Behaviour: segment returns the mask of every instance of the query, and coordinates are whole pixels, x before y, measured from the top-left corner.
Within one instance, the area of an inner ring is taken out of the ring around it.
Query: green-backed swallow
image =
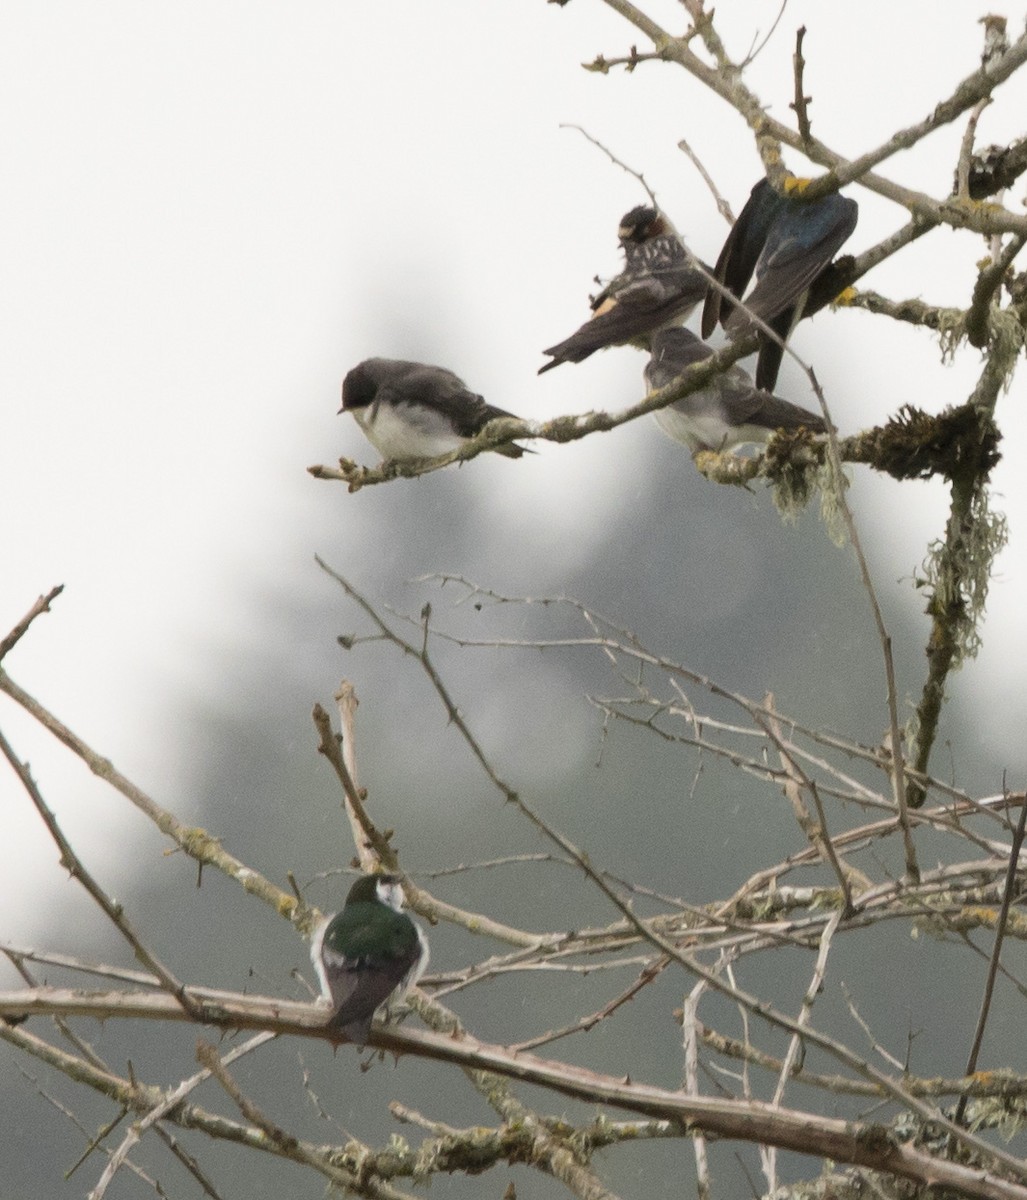
[[[401,994],[414,985],[428,963],[429,949],[423,930],[402,910],[403,895],[397,875],[368,873],[353,883],[342,911],[325,920],[314,935],[310,954],[324,994],[334,1009],[328,1026],[359,1046],[367,1043],[374,1012],[393,993]]]

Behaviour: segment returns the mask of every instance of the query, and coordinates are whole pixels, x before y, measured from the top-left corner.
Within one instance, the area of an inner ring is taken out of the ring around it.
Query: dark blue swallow
[[[786,340],[803,312],[812,286],[825,276],[836,253],[852,233],[858,220],[858,203],[836,193],[811,201],[778,194],[765,178],[757,183],[725,242],[713,274],[735,297],[744,298],[746,308]],[[738,337],[753,328],[749,313],[711,287],[704,306],[701,325],[703,337],[709,337],[719,320],[731,337]],[[764,334],[761,338],[756,377],[757,387],[769,389],[775,385],[784,348]],[[756,284],[746,297],[745,290],[755,272]]]
[[[708,270],[686,248],[668,218],[656,208],[639,205],[622,218],[618,233],[625,259],[625,268],[591,302],[593,316],[570,337],[544,351],[552,360],[539,369],[539,375],[564,362],[581,362],[599,349],[645,339],[657,329],[683,321],[704,297],[708,285],[702,269]]]
[[[827,432],[823,417],[754,386],[750,377],[742,368],[732,365],[701,389],[652,413],[661,429],[669,436],[687,446],[693,454],[700,450],[722,451],[744,444],[765,444],[777,430],[793,431],[803,427],[814,433]],[[644,371],[647,391],[651,393],[671,383],[691,366],[713,356],[713,349],[685,328],[670,328],[656,332],[652,337],[651,358]]]

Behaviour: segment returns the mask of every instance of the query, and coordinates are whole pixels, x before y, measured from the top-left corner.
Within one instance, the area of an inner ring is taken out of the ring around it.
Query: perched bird
[[[785,341],[804,310],[810,289],[827,271],[835,254],[855,229],[858,217],[858,203],[835,193],[810,201],[777,193],[766,178],[757,183],[724,244],[714,271],[715,278],[739,299],[743,297],[748,312],[711,287],[703,308],[701,328],[703,337],[709,337],[719,320],[732,338],[751,330],[750,312],[768,324]],[[760,388],[772,388],[776,381],[784,348],[762,333],[755,381]],[[755,271],[756,283],[749,295],[743,295]]]
[[[331,1001],[334,1010],[329,1026],[360,1046],[367,1042],[374,1012],[393,992],[401,995],[418,980],[428,962],[429,950],[423,930],[402,910],[402,893],[397,875],[367,874],[358,879],[351,888],[342,911],[327,919],[315,934],[310,953],[324,996]]]
[[[412,459],[438,456],[462,447],[495,418],[513,417],[511,413],[486,403],[480,395],[471,392],[457,375],[444,368],[400,360],[369,358],[350,370],[343,381],[341,412],[351,412],[368,439],[386,459]],[[497,452],[511,458],[518,458],[526,452],[520,445],[509,443],[496,448]]]
[[[701,389],[652,413],[661,429],[671,437],[687,446],[693,454],[702,449],[719,451],[750,443],[766,443],[777,429],[793,430],[803,427],[815,433],[825,433],[826,425],[822,417],[754,386],[748,374],[736,365],[732,365]],[[689,367],[712,356],[713,349],[685,328],[671,328],[657,332],[652,339],[651,359],[643,371],[648,393],[668,385]]]
[[[638,206],[622,217],[618,234],[625,257],[625,268],[591,302],[593,316],[570,337],[544,351],[552,360],[539,369],[539,375],[564,362],[581,362],[597,350],[645,338],[659,328],[682,321],[703,298],[707,288],[707,281],[700,268],[704,266],[687,250],[668,218],[654,207]]]

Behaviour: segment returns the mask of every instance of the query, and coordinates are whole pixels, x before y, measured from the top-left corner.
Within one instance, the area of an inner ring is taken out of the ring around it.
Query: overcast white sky
[[[337,416],[339,380],[348,368],[371,354],[439,361],[495,403],[530,417],[630,403],[642,393],[638,354],[617,350],[537,379],[541,348],[569,334],[586,315],[592,276],[617,271],[617,218],[642,198],[638,184],[562,123],[581,124],[644,174],[694,250],[712,261],[726,231],[699,176],[675,144],[687,137],[738,211],[760,169],[751,138],[737,116],[678,69],[656,63],[602,77],[578,64],[644,42],[597,0],[573,0],[563,9],[539,0],[214,3],[0,2],[0,161],[4,178],[0,292],[4,542],[0,589],[0,632],[12,626],[41,592],[62,581],[68,591],[7,663],[13,675],[128,771],[174,794],[175,756],[159,732],[169,701],[224,696],[217,651],[274,637],[258,595],[306,601],[322,586],[312,560],[327,528],[350,527],[357,556],[388,534],[367,526],[363,499],[306,475],[307,464],[374,455],[349,420]],[[839,151],[859,153],[925,113],[977,64],[985,2],[829,5],[793,0],[748,78],[777,117],[788,117],[794,29],[804,23],[814,131]],[[534,522],[546,531],[538,584],[559,591],[558,562],[588,554],[625,492],[614,470],[630,433],[542,451],[520,465],[479,460],[463,471],[471,501],[486,507],[497,531]],[[876,423],[907,401],[934,411],[964,398],[976,372],[972,353],[944,368],[932,338],[856,314],[826,315],[801,330],[795,345],[814,362],[843,433]],[[996,700],[1011,730],[1022,721],[1025,501],[1023,380],[1001,403],[1005,460],[994,478],[1013,531],[991,602],[985,653],[967,685]],[[944,518],[941,489],[893,486],[859,477],[857,511],[883,579],[907,577]],[[965,305],[982,245],[967,235],[941,234],[917,244],[866,281],[887,294]],[[77,767],[4,704],[0,721],[52,791],[90,798]],[[25,850],[4,868],[7,890],[53,856],[5,769],[0,772],[1,819]],[[948,188],[962,123],[882,169],[937,195]],[[735,0],[716,9],[729,49],[740,58],[777,12],[770,0]],[[979,126],[985,143],[1023,134],[1027,80],[1005,87]],[[904,220],[901,211],[855,188],[862,219],[849,247],[861,250]],[[798,371],[786,366],[778,391],[799,403],[811,404]],[[675,30],[686,24],[675,0],[643,5]],[[87,849],[91,809],[65,815]],[[1020,5],[1004,10],[1017,31],[1025,18]]]

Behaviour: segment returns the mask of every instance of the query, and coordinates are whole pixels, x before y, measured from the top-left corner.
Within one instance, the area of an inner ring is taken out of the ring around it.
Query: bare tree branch
[[[1027,828],[1027,804],[1020,805],[1020,813],[1010,852],[1009,867],[1003,891],[1002,904],[998,919],[993,948],[990,960],[983,998],[966,1071],[967,1076],[975,1074],[979,1054],[991,1006],[998,967],[1016,880],[1020,853]],[[955,1117],[957,1123],[962,1122],[965,1115],[967,1099],[965,1095],[959,1099]]]
[[[214,866],[239,883],[247,892],[256,896],[296,923],[302,932],[308,932],[316,922],[316,914],[299,912],[297,899],[274,885],[257,872],[226,852],[219,841],[202,829],[186,826],[168,811],[160,806],[117,770],[110,761],[97,754],[82,740],[11,679],[4,671],[0,669],[0,690],[21,706],[57,739],[79,757],[93,773],[113,787],[148,817],[160,830],[200,864]]]
[[[60,851],[60,862],[73,878],[77,879],[129,944],[139,961],[153,974],[190,1016],[197,1016],[199,1011],[183,985],[143,943],[125,915],[122,906],[106,894],[85,867],[62,832],[54,814],[47,806],[26,765],[20,761],[4,735],[0,731],[0,751],[14,770]]]
[[[945,1161],[909,1143],[900,1143],[882,1126],[868,1126],[759,1103],[687,1097],[683,1093],[602,1075],[569,1064],[553,1063],[470,1039],[392,1026],[373,1030],[370,1044],[397,1054],[408,1053],[528,1082],[589,1101],[609,1104],[662,1120],[678,1121],[721,1137],[753,1140],[885,1171],[921,1183],[931,1182],[979,1200],[1027,1200],[1027,1187],[995,1175],[991,1170]],[[188,1017],[166,994],[91,997],[51,988],[0,996],[0,1015],[16,1008],[21,1011],[187,1021]],[[248,996],[226,997],[223,1019],[215,1022],[233,1028],[264,1026],[268,1031],[325,1037],[324,1012],[312,1006]],[[129,1084],[78,1063],[74,1069],[80,1078],[108,1094],[122,1096],[135,1107],[142,1099]],[[0,1038],[56,1062],[63,1056],[29,1034],[0,1023]],[[1017,1161],[959,1130],[961,1138],[1016,1171]],[[146,1107],[151,1108],[163,1098],[156,1095]]]
[[[577,124],[569,123],[562,123],[559,128],[570,129],[578,132],[607,156],[613,164],[619,167],[637,180],[645,191],[654,207],[659,207],[655,193],[645,179],[642,173],[629,166],[611,152],[607,146],[593,136],[583,127]]]
[[[30,610],[18,623],[0,642],[0,663],[28,630],[35,618],[43,613],[50,611],[50,604],[63,592],[64,584],[52,588],[45,596],[40,596]]]

